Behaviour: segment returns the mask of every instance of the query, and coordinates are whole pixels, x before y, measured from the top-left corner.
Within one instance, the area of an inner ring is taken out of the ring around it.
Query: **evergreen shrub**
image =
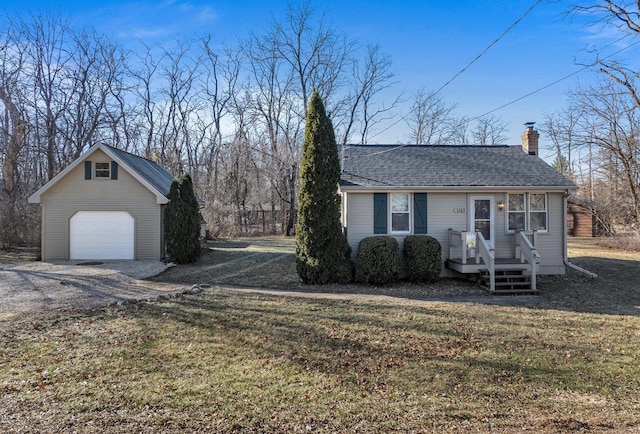
[[[179,181],[174,179],[172,183],[168,197],[169,201],[164,210],[164,224],[166,252],[170,260],[180,264],[195,262],[199,257],[201,252],[200,237],[199,207],[195,195],[191,178],[187,173]]]
[[[407,267],[409,280],[413,282],[421,282],[426,283],[436,281],[440,275],[442,267],[441,256],[441,244],[434,238],[427,235],[413,235],[405,237],[403,252]]]
[[[333,127],[326,114],[324,106],[318,92],[314,91],[309,104],[300,170],[300,186],[298,198],[298,218],[296,230],[296,270],[305,284],[345,283],[352,281],[352,266],[349,258],[350,249],[342,230],[340,218],[340,208],[341,200],[337,190],[340,179],[340,165]]]
[[[383,285],[397,281],[399,277],[399,265],[400,259],[398,242],[393,238],[389,236],[375,236],[362,239],[358,246],[355,267],[355,280],[360,283]]]

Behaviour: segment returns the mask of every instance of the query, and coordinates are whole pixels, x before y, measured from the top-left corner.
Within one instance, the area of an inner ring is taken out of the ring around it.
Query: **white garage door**
[[[134,259],[134,219],[129,213],[122,211],[79,211],[70,220],[70,259]]]

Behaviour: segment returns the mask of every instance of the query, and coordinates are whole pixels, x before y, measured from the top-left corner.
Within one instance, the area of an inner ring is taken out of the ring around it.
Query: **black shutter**
[[[374,193],[374,234],[387,234],[387,193]]]
[[[111,163],[111,179],[113,180],[117,180],[118,178],[118,166],[117,162],[113,161]]]
[[[90,161],[85,161],[85,180],[91,180],[92,178],[92,162]]]
[[[427,234],[427,193],[414,193],[414,234]]]

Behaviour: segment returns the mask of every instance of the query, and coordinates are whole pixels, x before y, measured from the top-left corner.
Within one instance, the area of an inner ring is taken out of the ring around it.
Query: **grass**
[[[640,432],[640,314],[610,314],[603,298],[600,309],[589,310],[558,297],[559,309],[552,290],[544,307],[370,299],[354,300],[278,296],[212,288],[198,295],[82,313],[0,322],[0,431],[35,432],[427,432]],[[618,282],[616,291],[633,290],[623,281],[637,270],[639,254],[602,251],[580,239],[571,245],[577,263],[595,266],[602,277],[597,280],[561,278],[557,283],[571,292],[581,285],[583,292],[605,292]],[[233,249],[249,249],[230,242],[215,253],[235,260]],[[270,247],[268,242],[254,252],[278,256],[284,247]],[[632,293],[622,303],[637,301]]]
[[[597,238],[597,244],[603,247],[618,250],[623,250],[635,252],[640,252],[640,233],[623,233],[608,237],[601,237]]]
[[[0,249],[0,264],[4,263],[17,262],[34,261],[38,259],[41,251],[37,248],[29,247],[16,247],[9,249]]]

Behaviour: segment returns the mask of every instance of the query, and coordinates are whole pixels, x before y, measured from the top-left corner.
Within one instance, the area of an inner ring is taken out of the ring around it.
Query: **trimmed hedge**
[[[399,277],[399,264],[400,258],[398,242],[393,238],[389,236],[375,236],[362,239],[358,246],[355,267],[355,280],[360,283],[382,285],[397,281]]]
[[[441,244],[434,238],[427,235],[412,235],[406,237],[404,241],[404,255],[407,266],[409,280],[413,282],[433,282],[437,280],[441,272],[442,267],[441,256]]]

